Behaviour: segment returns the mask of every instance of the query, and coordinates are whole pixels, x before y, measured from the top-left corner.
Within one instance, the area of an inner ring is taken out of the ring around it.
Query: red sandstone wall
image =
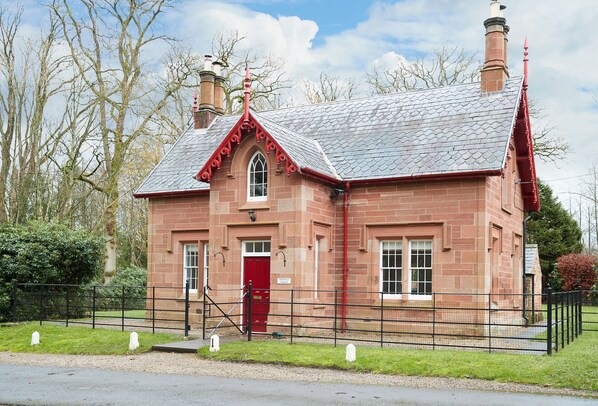
[[[380,241],[392,239],[433,239],[433,292],[453,292],[476,293],[483,291],[483,266],[479,265],[480,252],[484,246],[486,227],[479,219],[484,217],[485,202],[484,180],[478,179],[405,183],[387,186],[355,186],[350,189],[348,244],[349,248],[349,272],[348,285],[350,289],[367,289],[377,293],[380,289],[380,274],[379,269]],[[336,245],[337,265],[342,268],[342,224],[337,228]],[[403,261],[403,291],[407,290],[407,261]],[[342,218],[342,201],[338,200],[337,217]],[[407,258],[408,244],[403,244],[404,257]],[[371,298],[379,298],[375,293]]]
[[[487,247],[485,290],[493,294],[492,300],[502,307],[508,306],[518,310],[521,306],[521,297],[513,296],[522,294],[522,274],[523,270],[522,257],[523,242],[522,240],[523,202],[520,185],[516,183],[520,178],[516,162],[515,147],[511,144],[503,177],[488,177],[486,181],[487,219],[488,234]]]
[[[246,189],[248,161],[257,149],[265,153],[263,142],[259,144],[248,136],[213,176],[209,195],[150,199],[148,265],[150,271],[149,284],[180,287],[182,297],[182,245],[190,242],[209,242],[211,296],[224,299],[239,299],[242,282],[242,240],[258,239],[271,240],[271,289],[304,289],[294,299],[309,303],[314,314],[330,314],[333,293],[314,295],[315,241],[319,239],[320,274],[317,283],[319,290],[342,289],[343,255],[343,195],[331,200],[332,187],[310,178],[277,170],[274,154],[265,154],[270,169],[268,200],[264,202],[247,202]],[[380,304],[380,241],[386,239],[433,239],[433,291],[439,294],[435,299],[444,306],[487,307],[487,296],[475,296],[491,292],[502,295],[502,306],[508,295],[521,292],[520,273],[513,275],[513,265],[521,272],[521,244],[522,198],[515,180],[519,178],[513,150],[508,162],[506,180],[496,177],[473,179],[419,182],[369,186],[351,186],[349,200],[348,256],[349,266],[348,289],[372,292],[358,301],[375,305]],[[411,300],[406,295],[394,304],[430,305],[429,301]],[[288,300],[286,293],[272,291],[271,300]],[[404,291],[408,290],[407,279],[408,263],[405,259],[403,270]],[[291,278],[291,285],[277,285],[278,278]],[[256,211],[256,223],[249,222],[249,209]],[[506,184],[512,188],[506,200],[502,194]],[[516,310],[520,304],[512,299],[508,305]],[[282,255],[274,255],[280,251],[285,252],[287,263],[284,267]],[[408,245],[404,245],[404,257],[408,258]],[[201,299],[201,290],[192,299]],[[203,267],[203,257],[200,261],[200,275]],[[448,295],[457,291],[464,295]],[[394,305],[392,299],[384,305]]]
[[[209,226],[211,250],[222,252],[226,260],[226,266],[219,260],[215,260],[210,267],[211,286],[217,286],[219,291],[212,293],[229,296],[242,285],[242,240],[271,240],[271,289],[314,289],[315,240],[320,238],[320,268],[319,289],[332,289],[335,270],[333,250],[335,219],[334,202],[329,198],[332,188],[312,179],[296,174],[287,175],[282,169],[278,171],[274,154],[265,154],[264,142],[256,143],[255,137],[246,137],[230,158],[225,160],[220,170],[216,171],[211,182]],[[258,149],[267,157],[269,169],[269,187],[267,202],[248,202],[246,189],[248,162]],[[251,224],[248,214],[249,209],[254,209],[257,220]],[[291,278],[291,284],[277,285],[278,278]],[[298,297],[313,298],[313,292],[297,292]],[[283,262],[283,255],[275,256],[281,250],[287,258],[286,267]],[[280,299],[277,292],[272,292],[272,300]]]

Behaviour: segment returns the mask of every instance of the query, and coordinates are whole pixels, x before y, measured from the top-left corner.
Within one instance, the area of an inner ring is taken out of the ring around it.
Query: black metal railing
[[[346,341],[366,343],[383,347],[454,348],[473,350],[550,354],[573,342],[585,330],[581,291],[543,294],[486,294],[434,293],[422,300],[406,294],[390,297],[379,292],[351,291],[326,291],[269,289],[267,304],[247,293],[246,287],[239,290],[220,290],[210,292],[209,305],[235,309],[225,314],[222,310],[204,318],[204,334],[207,326],[214,332],[213,326],[216,320],[221,320],[218,330],[232,329],[250,334],[266,334],[278,337],[287,337],[290,341],[331,342],[335,345]],[[532,302],[523,318],[521,307],[525,299]],[[265,325],[256,331],[257,326],[251,319],[267,320]],[[342,296],[346,296],[346,302],[342,302]]]
[[[49,321],[63,323],[67,326],[72,325],[84,325],[92,327],[119,328],[123,331],[134,329],[154,332],[175,330],[182,331],[187,337],[190,329],[189,316],[190,302],[188,282],[184,288],[157,286],[145,287],[92,285],[26,284],[13,283],[12,302],[12,318],[13,322],[38,320],[40,325]]]
[[[582,307],[581,314],[582,332],[598,332],[598,291],[594,290],[595,291],[584,290],[586,291],[582,291]]]
[[[246,334],[249,340],[256,334],[269,334],[278,337],[288,337],[290,341],[331,342],[335,345],[346,341],[367,343],[383,347],[454,348],[477,350],[551,354],[574,342],[582,332],[598,332],[598,307],[589,292],[549,292],[545,294],[495,294],[433,293],[427,297],[404,294],[394,296],[368,291],[279,289],[259,290],[268,294],[253,295],[251,285],[238,289],[206,289],[201,296],[190,298],[189,283],[184,288],[159,286],[141,287],[21,284],[14,283],[13,288],[12,307],[13,321],[39,320],[40,324],[47,321],[61,322],[67,325],[88,325],[94,328],[118,328],[122,330],[162,331],[177,330],[188,336],[192,327],[202,331],[203,338],[215,333],[222,335]]]

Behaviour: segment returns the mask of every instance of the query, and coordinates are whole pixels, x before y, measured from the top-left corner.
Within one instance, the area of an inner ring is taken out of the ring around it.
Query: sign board
[[[277,284],[282,285],[290,285],[291,283],[291,278],[277,278]]]

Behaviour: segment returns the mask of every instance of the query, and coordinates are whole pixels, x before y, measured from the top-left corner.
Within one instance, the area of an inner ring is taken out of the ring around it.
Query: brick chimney
[[[502,91],[506,80],[509,76],[507,64],[507,50],[508,40],[507,36],[509,29],[502,11],[507,7],[500,4],[500,0],[492,0],[490,4],[490,17],[483,22],[486,29],[485,54],[485,62],[481,71],[481,91],[484,93]]]
[[[200,94],[199,105],[197,109],[194,113],[194,128],[198,129],[203,128],[208,128],[218,113],[215,107],[215,83],[216,75],[213,70],[212,55],[204,55],[204,66],[200,74]]]

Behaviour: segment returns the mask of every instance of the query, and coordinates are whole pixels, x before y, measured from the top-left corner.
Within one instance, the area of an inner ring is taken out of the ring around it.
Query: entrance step
[[[189,340],[171,343],[161,344],[155,345],[151,347],[153,351],[173,352],[184,353],[196,353],[199,348],[210,345],[210,340],[195,339],[193,340]]]
[[[171,352],[186,353],[196,353],[199,348],[205,347],[210,345],[210,340],[195,339],[177,342],[164,344],[160,344],[152,346],[153,351]],[[246,340],[246,336],[220,336],[220,344],[233,341]]]

